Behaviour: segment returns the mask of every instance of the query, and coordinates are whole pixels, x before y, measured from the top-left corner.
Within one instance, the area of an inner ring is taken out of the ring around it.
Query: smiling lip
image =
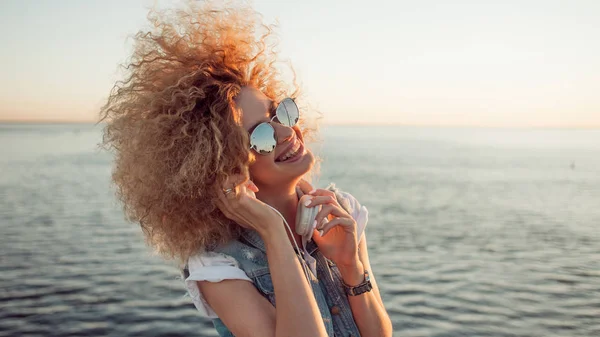
[[[276,161],[278,161],[280,162],[282,157],[291,149],[292,149],[296,142],[300,142],[299,141],[296,137],[294,140],[295,141],[290,142],[289,146],[279,154],[280,155],[276,157]],[[300,145],[302,146],[301,142]],[[288,159],[289,161],[289,158]]]
[[[295,155],[280,163],[291,163],[296,161],[304,155],[305,148],[304,147],[303,143],[300,142],[300,146],[297,151],[296,155]]]

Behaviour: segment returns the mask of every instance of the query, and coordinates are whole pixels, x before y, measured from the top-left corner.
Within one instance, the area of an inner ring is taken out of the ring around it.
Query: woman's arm
[[[378,286],[371,268],[367,247],[366,232],[359,244],[358,255],[358,260],[351,264],[345,266],[337,265],[344,282],[348,285],[358,285],[364,281],[364,271],[368,270],[372,287],[372,291],[355,296],[348,296],[349,301],[354,319],[362,336],[392,336],[393,329],[391,321],[386,311],[381,298]]]
[[[276,336],[327,336],[323,320],[314,295],[295,252],[286,233],[283,224],[273,229],[272,233],[262,236],[266,246],[268,261],[275,292],[277,310],[276,321],[277,319]]]
[[[260,234],[266,246],[269,267],[274,288],[277,304],[276,308],[267,300],[263,297],[251,283],[241,280],[232,280],[213,283],[206,281],[197,282],[207,302],[232,333],[236,336],[327,336],[324,324],[314,296],[302,268],[287,236],[283,224],[279,223],[268,227],[269,229]]]
[[[366,235],[357,243],[357,221],[337,202],[337,196],[330,190],[316,189],[308,193],[314,197],[306,207],[313,207],[319,204],[323,206],[316,216],[317,230],[323,230],[323,235],[315,234],[312,238],[318,246],[322,254],[336,264],[344,282],[352,287],[358,285],[364,281],[364,272],[368,269],[373,287],[372,291],[355,296],[348,296],[354,319],[362,336],[375,337],[385,337],[392,336],[392,325],[381,298],[377,284],[372,272],[367,250]],[[328,217],[329,221],[323,221]]]

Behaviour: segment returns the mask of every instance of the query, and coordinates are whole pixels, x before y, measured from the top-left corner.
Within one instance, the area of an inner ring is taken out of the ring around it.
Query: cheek
[[[297,126],[299,125],[297,125],[293,127],[294,132],[295,131],[297,138],[301,140],[303,143],[303,136],[301,131],[299,127]]]
[[[256,155],[254,161],[249,168],[251,176],[259,179],[263,175],[265,175],[272,171],[274,166],[273,159],[273,154],[262,156],[264,155]]]

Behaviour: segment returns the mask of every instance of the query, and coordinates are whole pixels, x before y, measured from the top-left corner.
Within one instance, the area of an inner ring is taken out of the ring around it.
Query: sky
[[[443,0],[397,1],[315,1],[261,1],[251,2],[267,23],[279,22],[281,58],[293,64],[308,101],[324,115],[324,122],[330,124],[391,124],[445,126],[526,127],[600,127],[600,0],[447,1]],[[130,36],[145,27],[147,10],[154,4],[153,0],[1,0],[0,5],[0,46],[0,120],[39,121],[95,121],[112,85],[119,78],[118,65],[127,58],[131,50]],[[160,6],[167,7],[178,1],[159,1]]]

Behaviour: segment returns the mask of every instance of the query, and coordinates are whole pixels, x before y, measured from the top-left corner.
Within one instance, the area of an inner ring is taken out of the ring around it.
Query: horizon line
[[[441,128],[480,128],[503,129],[570,129],[593,130],[600,129],[600,125],[583,126],[581,125],[567,125],[563,126],[551,125],[543,126],[545,125],[484,125],[462,124],[421,124],[399,123],[372,123],[350,122],[321,122],[321,126],[378,126],[414,127]],[[6,120],[0,119],[0,124],[13,124],[32,125],[36,124],[41,125],[58,125],[62,124],[69,125],[84,124],[88,125],[97,124],[103,124],[103,122],[88,120]]]

